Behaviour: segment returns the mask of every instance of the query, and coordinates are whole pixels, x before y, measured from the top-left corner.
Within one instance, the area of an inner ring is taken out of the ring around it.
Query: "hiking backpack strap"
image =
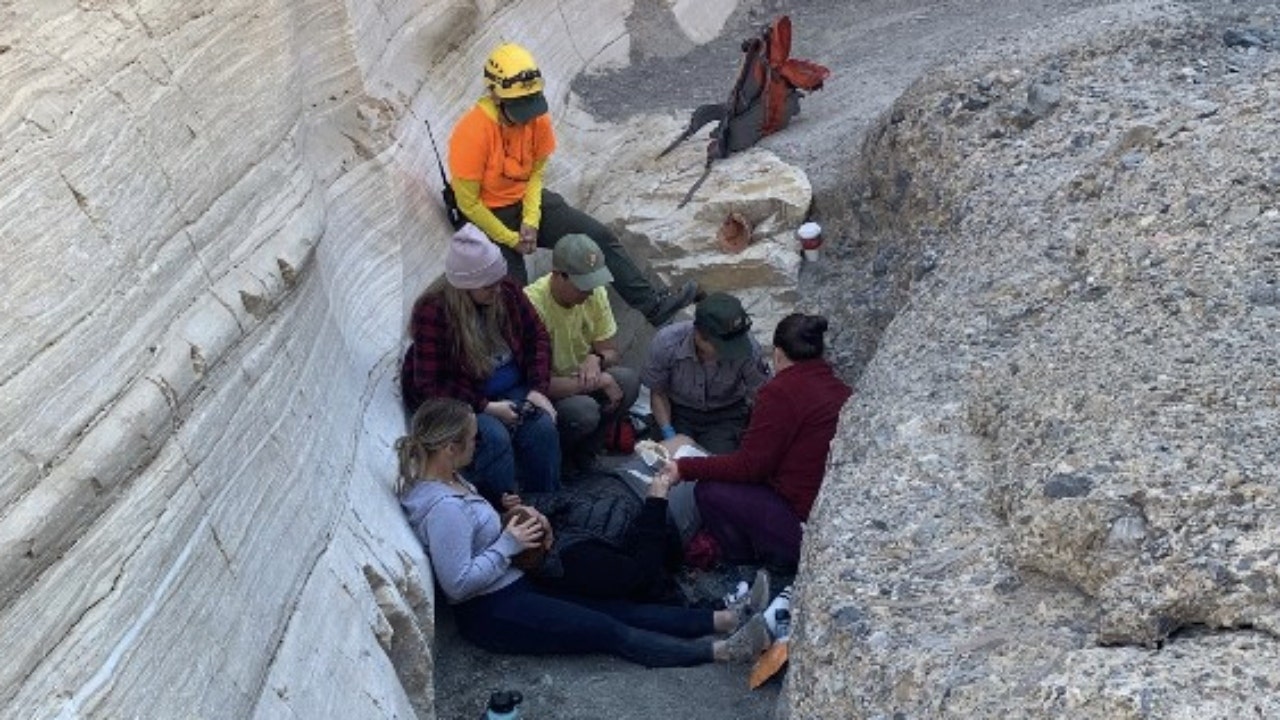
[[[809,61],[790,58],[792,26],[789,16],[781,15],[761,30],[759,35],[745,40],[741,47],[744,54],[733,86],[724,105],[700,105],[681,135],[660,153],[660,158],[712,120],[719,120],[708,147],[703,171],[677,207],[686,205],[706,179],[715,160],[728,157],[732,152],[751,146],[757,141],[786,127],[792,115],[797,111],[800,92],[820,89],[830,72],[826,67]]]
[[[730,155],[730,120],[735,116],[747,110],[755,100],[763,86],[764,74],[760,63],[761,53],[765,43],[761,38],[751,38],[741,43],[744,55],[736,78],[724,107],[724,111],[719,121],[718,130],[713,143],[708,146],[708,164],[714,159],[722,159]]]
[[[759,61],[763,42],[758,38],[750,38],[741,45],[745,55],[741,62],[737,76],[718,120],[717,130],[708,145],[703,171],[676,207],[680,208],[687,204],[709,175],[712,163],[717,159],[725,158],[731,153],[730,138],[730,121],[734,115],[748,108],[761,87],[762,74]]]

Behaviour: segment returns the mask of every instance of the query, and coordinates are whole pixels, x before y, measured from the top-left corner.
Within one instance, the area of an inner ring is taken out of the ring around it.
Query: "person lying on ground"
[[[761,562],[789,572],[799,563],[802,529],[822,483],[831,442],[835,434],[841,409],[853,390],[837,377],[823,356],[828,322],[824,317],[796,313],[782,319],[773,336],[774,378],[761,388],[740,448],[731,454],[705,457],[686,457],[665,464],[662,472],[674,483],[684,479],[697,481],[694,492],[703,530],[711,536],[723,561],[739,563]]]
[[[696,282],[688,282],[676,291],[654,288],[613,233],[596,219],[568,204],[560,195],[544,189],[544,170],[557,145],[546,103],[542,73],[531,54],[518,44],[503,43],[489,55],[484,70],[485,95],[456,123],[449,141],[449,162],[451,182],[461,212],[501,248],[510,275],[523,286],[528,280],[525,258],[539,247],[554,248],[567,234],[588,234],[604,253],[604,261],[613,273],[613,286],[626,303],[640,312],[655,328],[667,323],[676,312],[693,302],[699,292]]]
[[[614,418],[628,411],[638,395],[639,380],[637,371],[620,364],[621,358],[616,342],[617,326],[605,287],[612,275],[597,244],[587,235],[571,234],[561,239],[552,254],[552,271],[525,288],[526,294],[548,331],[552,351],[551,376],[547,393],[556,408],[563,456],[579,470],[590,470],[603,446],[605,428]]]
[[[714,611],[613,600],[555,597],[540,592],[511,561],[521,551],[541,547],[547,521],[535,510],[524,507],[503,526],[496,511],[459,472],[474,456],[477,431],[476,416],[468,406],[454,399],[432,398],[423,402],[412,419],[409,434],[396,442],[399,465],[398,495],[411,527],[426,551],[443,594],[452,607],[463,638],[490,652],[520,654],[607,653],[650,667],[690,666],[716,661],[749,661],[764,651],[768,631],[759,612],[742,624],[738,611]],[[727,639],[712,637],[735,630]]]
[[[509,511],[521,505],[534,507],[549,520],[555,540],[533,568],[526,568],[535,583],[553,593],[603,598],[628,598],[641,601],[674,603],[680,600],[672,574],[680,566],[681,552],[679,538],[667,518],[669,481],[656,479],[649,484],[647,494],[642,503],[637,501],[630,489],[620,485],[616,493],[589,493],[573,490],[545,493],[508,494],[502,497],[503,507]]]
[[[750,414],[750,406],[758,390],[768,379],[768,371],[759,346],[750,335],[751,320],[738,299],[726,293],[712,293],[697,303],[694,321],[675,322],[659,330],[650,343],[647,363],[640,380],[650,389],[650,407],[663,438],[669,439],[679,434],[690,437],[701,447],[713,454],[730,453],[737,449]]]
[[[427,397],[451,397],[465,402],[478,413],[480,443],[469,473],[486,498],[496,505],[502,494],[519,490],[544,492],[558,489],[561,465],[555,408],[546,394],[550,381],[550,339],[538,315],[520,288],[505,276],[505,265],[497,248],[469,223],[452,236],[445,260],[445,273],[415,301],[409,328],[412,342],[405,354],[400,378],[406,408],[411,414]]]

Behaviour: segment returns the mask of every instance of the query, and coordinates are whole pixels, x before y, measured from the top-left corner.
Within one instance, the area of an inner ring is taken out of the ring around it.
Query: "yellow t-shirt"
[[[572,376],[591,350],[592,343],[610,339],[618,332],[605,286],[597,287],[583,304],[568,309],[555,302],[550,289],[550,275],[545,275],[524,289],[526,295],[539,314],[549,334],[552,352],[552,373],[557,376]]]

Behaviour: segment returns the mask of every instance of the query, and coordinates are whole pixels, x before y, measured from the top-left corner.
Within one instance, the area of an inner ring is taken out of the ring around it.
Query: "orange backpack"
[[[741,44],[745,55],[727,102],[702,105],[695,109],[689,124],[679,137],[660,153],[661,158],[711,121],[718,122],[707,149],[707,158],[703,173],[679,205],[686,204],[707,176],[712,162],[755,144],[760,139],[787,127],[792,116],[799,112],[799,100],[804,93],[821,89],[830,72],[826,67],[810,61],[791,58],[792,26],[788,16],[782,15],[764,28],[758,36],[747,39]]]

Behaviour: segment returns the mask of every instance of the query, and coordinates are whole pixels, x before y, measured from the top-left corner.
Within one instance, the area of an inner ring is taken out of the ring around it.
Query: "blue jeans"
[[[471,464],[463,470],[463,475],[475,485],[480,494],[497,507],[502,493],[531,492],[549,492],[559,489],[561,458],[556,423],[545,413],[540,411],[535,415],[524,418],[513,430],[494,417],[485,413],[477,413],[478,436],[475,456]]]
[[[460,632],[470,642],[490,652],[513,654],[611,654],[648,667],[686,667],[711,662],[713,658],[711,635],[714,631],[713,610],[642,604],[618,600],[567,599],[540,594],[525,577],[496,592],[472,598],[453,607]]]

